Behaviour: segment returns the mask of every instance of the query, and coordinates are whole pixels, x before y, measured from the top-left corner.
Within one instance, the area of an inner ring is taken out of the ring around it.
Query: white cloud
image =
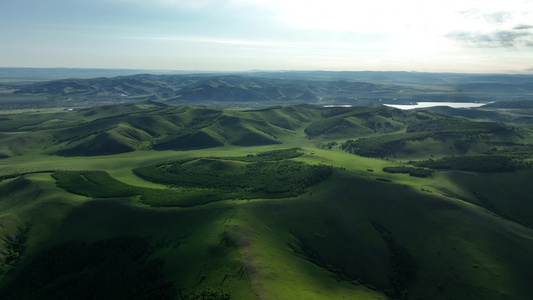
[[[489,48],[508,47],[529,47],[533,46],[533,1],[507,0],[509,1],[494,3],[488,7],[484,6],[480,6],[481,8],[459,11],[463,19],[456,28],[450,28],[449,32],[445,34],[446,37],[457,42],[461,45],[469,47]]]
[[[284,42],[272,41],[251,40],[245,39],[227,39],[219,37],[193,36],[138,36],[136,37],[131,37],[131,38],[139,40],[155,41],[166,42],[174,42],[197,43],[204,43],[224,45],[237,46],[245,46],[286,48],[293,47],[289,44]]]
[[[483,17],[488,23],[499,24],[506,22],[513,19],[513,15],[510,12],[506,11],[497,11],[499,12],[487,13],[489,14],[484,14]]]
[[[107,1],[128,3],[146,6],[151,6],[155,5],[157,6],[178,7],[182,7],[197,9],[216,6],[220,6],[228,4],[231,0],[107,0]]]
[[[484,0],[452,0],[439,2],[419,0],[392,1],[388,0],[361,1],[343,0],[235,0],[230,2],[234,5],[242,4],[257,5],[270,8],[275,14],[276,19],[295,28],[332,31],[357,32],[378,32],[396,34],[405,34],[409,30],[424,30],[439,34],[443,34],[456,30],[488,30],[493,27],[512,27],[522,23],[529,23],[533,18],[533,1],[527,0],[488,1]]]
[[[488,33],[474,32],[458,31],[449,33],[447,37],[458,41],[469,47],[491,48],[504,47],[533,47],[533,32],[524,30],[508,30],[503,31],[496,31]]]

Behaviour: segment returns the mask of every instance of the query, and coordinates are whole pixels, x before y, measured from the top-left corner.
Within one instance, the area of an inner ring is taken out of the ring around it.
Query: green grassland
[[[474,121],[431,112],[404,111],[378,106],[343,108],[323,108],[303,106],[275,107],[260,110],[236,111],[184,106],[174,107],[152,102],[136,103],[60,112],[54,111],[26,112],[21,115],[1,115],[0,124],[0,295],[2,299],[95,299],[100,298],[181,299],[526,299],[531,296],[533,238],[531,146],[533,139],[527,126]]]

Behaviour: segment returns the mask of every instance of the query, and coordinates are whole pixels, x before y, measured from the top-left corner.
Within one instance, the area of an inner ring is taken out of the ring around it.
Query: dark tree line
[[[410,176],[417,177],[427,177],[431,175],[432,171],[427,169],[421,168],[417,168],[405,166],[399,166],[395,167],[384,167],[382,170],[385,172],[390,173],[394,173],[409,174]]]
[[[520,168],[521,164],[506,156],[500,155],[471,155],[467,156],[447,157],[435,160],[428,160],[413,162],[409,162],[416,166],[434,169],[446,169],[479,172],[509,172],[514,171]]]
[[[391,267],[391,273],[389,277],[389,287],[383,291],[386,295],[394,299],[404,300],[408,298],[407,284],[416,277],[418,267],[416,262],[407,249],[397,244],[391,231],[378,222],[372,221],[373,227],[379,232],[387,246],[389,251],[389,256]]]

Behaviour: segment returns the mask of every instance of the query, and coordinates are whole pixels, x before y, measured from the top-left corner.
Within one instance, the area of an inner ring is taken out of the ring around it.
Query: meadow
[[[531,294],[533,239],[532,165],[532,136],[529,126],[478,121],[427,111],[404,111],[380,106],[340,107],[283,106],[249,111],[166,105],[148,101],[67,111],[44,111],[2,115],[0,122],[0,295],[1,299],[93,299],[129,299],[133,295],[141,299],[527,299]]]

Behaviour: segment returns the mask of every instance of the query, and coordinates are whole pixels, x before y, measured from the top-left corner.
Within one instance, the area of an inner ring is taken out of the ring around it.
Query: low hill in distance
[[[186,105],[203,105],[219,107],[250,107],[259,108],[273,105],[309,103],[323,105],[333,105],[337,104],[352,105],[374,103],[407,104],[420,101],[441,102],[485,102],[509,100],[528,100],[533,94],[533,75],[484,75],[433,73],[387,72],[292,72],[250,72],[226,74],[222,73],[209,73],[169,75],[139,74],[113,77],[81,78],[70,78],[26,84],[8,84],[0,85],[0,107],[8,108],[71,107],[85,107],[116,103],[150,100]],[[36,97],[48,101],[35,101]]]

